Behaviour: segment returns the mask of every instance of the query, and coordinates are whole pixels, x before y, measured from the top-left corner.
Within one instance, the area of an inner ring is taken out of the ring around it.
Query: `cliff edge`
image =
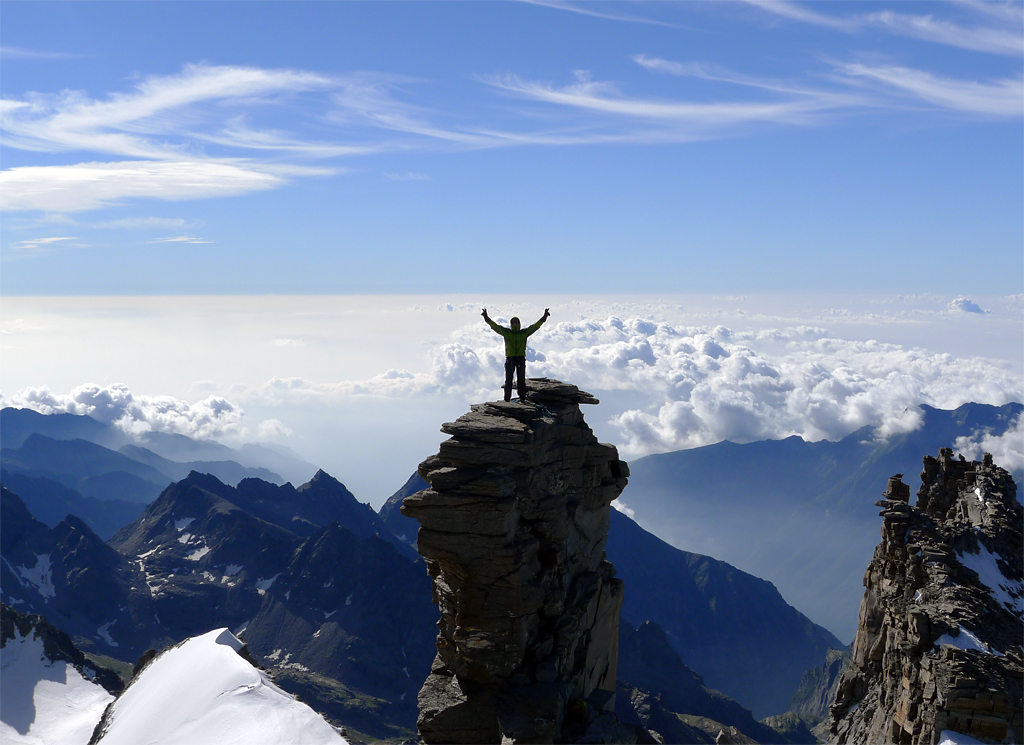
[[[947,447],[936,457],[926,456],[916,506],[909,505],[910,488],[894,475],[877,506],[882,507],[882,538],[867,569],[851,667],[842,675],[832,708],[829,738],[832,743],[938,743],[944,730],[960,733],[988,743],[1022,742],[1022,696],[1024,692],[1024,658],[1020,641],[1024,636],[1022,529],[1024,518],[1012,477],[986,454],[981,462],[955,459]]]
[[[430,487],[405,498],[401,513],[420,521],[417,547],[426,564],[440,612],[437,657],[419,695],[419,733],[426,743],[573,742],[585,737],[591,742],[620,742],[635,736],[614,719],[619,614],[624,588],[604,554],[609,525],[609,505],[624,489],[629,470],[613,446],[599,443],[585,421],[578,405],[598,403],[592,396],[569,384],[547,379],[529,379],[528,402],[492,402],[472,406],[470,412],[441,429],[451,436],[418,470]]]

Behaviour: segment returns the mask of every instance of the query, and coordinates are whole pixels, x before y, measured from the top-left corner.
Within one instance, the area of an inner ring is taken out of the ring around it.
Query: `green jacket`
[[[510,328],[506,328],[499,325],[488,317],[484,319],[492,329],[504,338],[505,342],[505,352],[507,357],[521,357],[526,355],[527,342],[527,338],[539,329],[546,319],[544,316],[538,321],[530,326],[517,331]]]

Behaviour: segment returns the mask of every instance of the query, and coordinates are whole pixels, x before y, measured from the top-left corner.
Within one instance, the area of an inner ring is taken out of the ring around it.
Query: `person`
[[[510,401],[513,382],[513,372],[517,378],[517,389],[519,400],[524,403],[526,394],[525,370],[527,338],[539,329],[550,315],[549,309],[545,309],[543,317],[532,325],[524,329],[520,328],[521,324],[518,317],[513,317],[510,321],[510,328],[506,328],[494,322],[488,315],[485,307],[481,312],[485,321],[493,330],[504,338],[506,355],[505,370],[504,401]]]

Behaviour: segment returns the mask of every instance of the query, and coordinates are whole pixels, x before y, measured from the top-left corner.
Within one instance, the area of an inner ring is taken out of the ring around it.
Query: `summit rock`
[[[614,719],[619,615],[624,586],[605,556],[610,504],[625,487],[629,469],[613,446],[599,443],[583,418],[579,405],[598,401],[571,384],[545,379],[530,379],[528,401],[473,405],[470,412],[441,429],[452,437],[441,444],[439,453],[423,461],[418,471],[430,487],[405,498],[402,513],[420,522],[417,544],[433,583],[433,594],[440,611],[437,657],[419,695],[419,732],[425,742],[472,743],[577,741],[622,742],[632,733]]]

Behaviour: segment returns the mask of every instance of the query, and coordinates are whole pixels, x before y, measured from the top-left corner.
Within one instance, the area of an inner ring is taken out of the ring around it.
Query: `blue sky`
[[[759,1],[711,3],[4,3],[2,34],[2,292],[6,295],[541,293],[856,292],[1021,293],[1023,272],[1022,4],[1016,3],[800,3]]]
[[[589,425],[627,459],[726,440],[835,439],[868,425],[883,437],[919,426],[921,403],[948,409],[969,401],[993,404],[1024,400],[1024,4],[993,2],[563,2],[5,2],[0,42],[0,405],[91,415],[136,435],[155,429],[236,444],[257,440],[287,445],[377,507],[438,447],[440,424],[501,393],[503,347],[478,314],[534,320],[549,306],[553,317],[532,339],[527,372],[574,382],[603,401],[586,412]],[[1002,438],[976,435],[950,445],[975,458],[984,448],[1008,469],[1024,467],[1024,421]]]

